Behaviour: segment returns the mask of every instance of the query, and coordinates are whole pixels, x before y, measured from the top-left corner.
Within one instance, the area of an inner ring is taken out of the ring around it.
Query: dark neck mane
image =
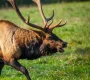
[[[22,52],[21,58],[26,59],[31,59],[29,60],[36,59],[42,56],[39,49],[40,47],[40,45],[38,43],[34,42],[29,45],[21,48]]]
[[[40,47],[42,43],[42,39],[43,37],[41,32],[40,34],[40,31],[27,30],[19,28],[19,29],[16,30],[15,34],[14,34],[17,45],[19,45],[19,46],[21,50],[22,54],[20,58],[27,59],[35,59],[42,56],[40,52]]]

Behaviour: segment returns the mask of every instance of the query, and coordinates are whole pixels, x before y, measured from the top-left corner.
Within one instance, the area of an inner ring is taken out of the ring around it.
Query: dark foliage
[[[74,2],[77,1],[75,2],[84,1],[90,1],[90,0],[41,0],[42,3],[47,4],[51,3],[55,3],[68,2]],[[30,6],[28,5],[33,4],[32,0],[16,0],[17,4],[21,5],[25,5]],[[7,7],[11,5],[6,1],[8,0],[0,0],[0,7]]]

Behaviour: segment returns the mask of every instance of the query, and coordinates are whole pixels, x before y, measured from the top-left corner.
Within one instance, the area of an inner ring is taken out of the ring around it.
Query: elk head
[[[52,32],[54,28],[59,27],[61,27],[65,25],[66,24],[66,20],[63,24],[62,21],[61,19],[60,22],[53,26],[52,26],[54,14],[54,10],[53,9],[53,13],[51,17],[50,18],[46,18],[44,14],[42,9],[42,5],[40,1],[41,0],[31,0],[37,4],[39,10],[44,23],[44,26],[42,27],[35,24],[33,24],[29,22],[30,18],[28,15],[28,20],[27,20],[23,17],[16,4],[15,0],[8,0],[11,4],[20,18],[23,22],[32,27],[36,28],[40,30],[44,36],[43,36],[41,45],[40,46],[40,52],[42,55],[46,55],[50,53],[60,52],[64,52],[64,51],[63,47],[64,49],[67,45],[67,43],[62,40],[58,37]]]

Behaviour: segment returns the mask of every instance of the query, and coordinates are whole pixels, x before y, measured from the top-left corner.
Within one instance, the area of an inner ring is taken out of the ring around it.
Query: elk
[[[52,23],[53,23],[54,11],[53,12],[52,16],[50,18],[46,18],[43,12],[42,5],[40,1],[41,0],[31,0],[37,4],[39,10],[44,23],[43,27],[37,25],[29,22],[30,18],[28,15],[28,20],[25,19],[22,15],[19,9],[18,8],[16,3],[15,0],[8,0],[12,6],[15,10],[21,20],[26,24],[34,28],[39,29],[37,30],[32,30],[34,29],[27,30],[19,27],[13,23],[9,21],[5,20],[0,20],[0,75],[2,70],[2,67],[3,69],[4,65],[8,65],[23,73],[26,76],[27,80],[31,80],[31,79],[28,72],[26,68],[21,65],[18,61],[20,59],[27,59],[29,60],[36,59],[42,56],[45,56],[56,53],[57,52],[64,52],[64,48],[67,46],[67,43],[62,40],[57,36],[53,33],[53,29],[57,27],[61,27],[65,25],[66,24],[66,20],[63,24],[62,21],[62,20],[57,24],[53,26]]]

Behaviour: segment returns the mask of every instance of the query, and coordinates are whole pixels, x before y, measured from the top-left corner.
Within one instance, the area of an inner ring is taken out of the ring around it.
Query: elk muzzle
[[[64,48],[67,47],[67,43],[65,42],[63,42],[62,45],[58,45],[57,48],[57,52],[64,52]]]

